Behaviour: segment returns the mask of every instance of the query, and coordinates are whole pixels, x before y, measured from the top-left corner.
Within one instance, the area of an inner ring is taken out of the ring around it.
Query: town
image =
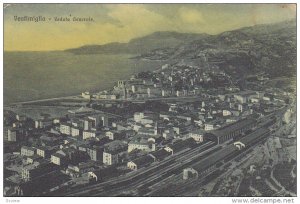
[[[127,80],[117,81],[111,89],[93,93],[85,91],[81,95],[62,99],[15,104],[4,108],[4,164],[4,188],[6,196],[216,196],[295,196],[296,182],[296,137],[296,126],[295,91],[284,88],[273,87],[268,74],[262,72],[244,79],[242,87],[239,78],[222,70],[215,64],[207,63],[208,59],[203,54],[201,65],[191,65],[181,62],[163,65],[154,71],[139,72]],[[48,112],[38,111],[37,117],[31,117],[30,110],[38,110],[38,107],[57,110]]]

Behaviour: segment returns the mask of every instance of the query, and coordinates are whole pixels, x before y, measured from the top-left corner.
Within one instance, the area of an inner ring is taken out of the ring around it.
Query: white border
[[[1,152],[0,157],[1,163],[0,184],[0,192],[1,196],[0,203],[28,203],[32,204],[37,203],[51,203],[55,202],[64,203],[81,203],[85,202],[94,203],[116,203],[120,204],[127,203],[136,203],[143,202],[143,204],[149,204],[166,202],[169,203],[178,203],[188,202],[189,204],[194,203],[200,204],[201,203],[216,203],[229,204],[233,203],[232,198],[212,197],[170,197],[166,198],[162,197],[140,198],[123,198],[107,197],[109,198],[101,197],[102,198],[94,197],[63,197],[45,198],[41,197],[37,198],[31,197],[25,197],[7,198],[3,197],[3,155]],[[230,1],[226,0],[194,1],[188,0],[184,1],[180,0],[173,1],[159,0],[146,0],[142,1],[134,0],[129,1],[119,0],[107,0],[99,1],[93,0],[79,1],[75,0],[71,1],[64,0],[56,1],[48,1],[22,0],[24,1],[16,0],[9,0],[5,1],[1,0],[1,3],[298,3],[295,0],[291,1],[274,1],[267,0],[259,1],[261,0],[244,1],[238,0]],[[1,40],[1,54],[0,58],[1,64],[0,79],[1,83],[0,96],[0,112],[1,116],[0,127],[0,132],[3,138],[3,78],[3,40]],[[1,39],[3,39],[3,8],[0,12],[1,19],[0,24],[2,31],[0,34]],[[3,139],[0,139],[0,143],[1,151],[3,150]],[[297,39],[299,39],[299,28],[297,21]],[[299,203],[299,197],[294,198],[294,203]],[[299,168],[298,166],[297,171],[298,176],[297,180],[299,185]],[[297,72],[297,85],[299,82],[299,77],[298,76],[299,72]],[[257,202],[251,202],[252,197],[249,198],[249,203],[259,203]],[[297,151],[297,158],[300,158],[299,153],[300,151]],[[299,62],[299,55],[297,52],[297,62]],[[297,88],[297,95],[299,94],[300,90]],[[299,40],[297,42],[297,49],[299,46]],[[297,101],[297,113],[299,107]],[[299,127],[299,123],[297,123],[297,130]],[[299,15],[297,11],[297,20]],[[299,143],[297,140],[297,148]],[[279,198],[274,197],[275,200]],[[14,200],[20,202],[13,202]],[[299,189],[298,194],[299,196]],[[297,68],[298,71],[298,65]]]

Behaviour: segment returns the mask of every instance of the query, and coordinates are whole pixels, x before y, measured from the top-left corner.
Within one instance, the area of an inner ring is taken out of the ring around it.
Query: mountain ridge
[[[115,42],[99,45],[94,44],[81,46],[81,47],[67,49],[63,51],[74,53],[72,54],[121,54],[125,53],[134,54],[143,54],[148,52],[154,50],[158,49],[175,48],[183,44],[187,44],[199,40],[213,38],[217,36],[223,36],[230,35],[235,33],[239,33],[245,35],[245,33],[252,34],[258,33],[260,35],[264,35],[269,33],[276,32],[280,29],[284,28],[287,25],[296,23],[295,19],[291,20],[269,24],[258,24],[253,26],[249,26],[229,31],[225,31],[215,35],[212,35],[204,33],[184,33],[173,31],[157,31],[145,36],[134,38],[128,41],[127,43]]]
[[[172,31],[158,31],[142,37],[132,39],[127,43],[114,42],[100,45],[85,45],[77,48],[73,48],[64,50],[64,51],[73,53],[74,54],[124,54],[122,53],[138,54],[148,52],[155,49],[159,49],[166,48],[175,47],[183,43],[190,42],[194,40],[200,39],[207,36],[208,34],[185,33],[181,33]]]

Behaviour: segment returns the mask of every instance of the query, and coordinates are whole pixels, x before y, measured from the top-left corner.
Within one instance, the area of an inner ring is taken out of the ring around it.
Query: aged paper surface
[[[296,4],[29,4],[3,4],[4,20],[3,122],[4,156],[3,193],[4,197],[118,197],[176,197],[295,197],[297,183],[296,148]]]

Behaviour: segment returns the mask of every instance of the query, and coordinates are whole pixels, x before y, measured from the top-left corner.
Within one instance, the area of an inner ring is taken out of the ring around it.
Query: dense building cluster
[[[40,119],[34,120],[26,116],[7,111],[5,115],[4,138],[6,142],[16,142],[18,146],[7,146],[7,152],[13,152],[15,157],[7,160],[18,166],[19,171],[10,182],[15,182],[14,192],[19,195],[26,194],[23,188],[29,182],[48,181],[51,174],[61,174],[68,179],[62,179],[63,183],[54,180],[44,192],[54,191],[63,186],[78,185],[86,178],[86,182],[101,181],[147,167],[190,149],[200,146],[209,141],[219,145],[242,137],[257,126],[257,118],[268,115],[286,104],[288,93],[280,90],[266,91],[254,90],[240,90],[230,76],[214,66],[204,69],[198,67],[179,64],[175,65],[166,64],[160,69],[153,72],[143,72],[133,76],[128,81],[118,81],[113,89],[94,94],[87,92],[82,93],[81,98],[91,100],[90,106],[71,108],[64,117],[52,117],[48,115],[42,115]],[[129,103],[136,105],[152,99],[157,100],[164,105],[163,109],[142,109],[129,114],[120,115],[94,109],[92,105],[99,104],[103,100],[107,103],[117,104],[116,109],[123,108]],[[38,194],[42,193],[36,190],[32,190]],[[259,83],[264,84],[265,79]]]

